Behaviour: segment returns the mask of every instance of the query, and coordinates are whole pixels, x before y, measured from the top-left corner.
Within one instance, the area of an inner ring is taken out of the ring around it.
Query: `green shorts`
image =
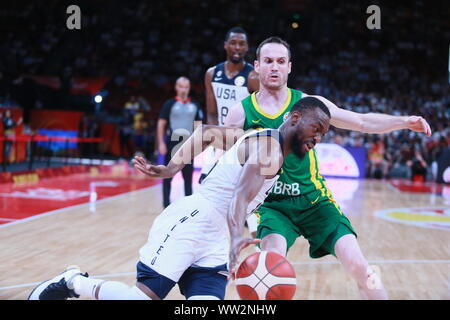
[[[273,233],[282,235],[287,240],[287,251],[292,246],[298,237],[303,236],[307,239],[310,245],[309,254],[311,258],[318,258],[330,254],[335,255],[334,250],[334,246],[337,240],[344,235],[349,234],[357,235],[350,223],[337,204],[331,197],[322,194],[321,189],[307,194],[279,200],[266,201],[259,207],[256,213],[259,217],[259,222],[257,232],[257,238],[261,239],[266,236]]]

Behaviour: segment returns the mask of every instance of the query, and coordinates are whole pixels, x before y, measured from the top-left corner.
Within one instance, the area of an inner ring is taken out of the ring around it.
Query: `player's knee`
[[[262,251],[269,251],[274,252],[284,257],[286,254],[287,248],[287,244],[286,239],[282,236],[278,234],[270,234],[262,238],[262,240],[260,246]]]
[[[358,258],[355,258],[350,261],[349,266],[349,271],[351,275],[359,280],[363,280],[368,278],[367,277],[369,273],[369,267],[368,263],[366,259],[362,257]]]
[[[152,300],[150,297],[137,287],[136,286],[132,286],[134,287],[129,288],[127,292],[127,299],[125,300]]]

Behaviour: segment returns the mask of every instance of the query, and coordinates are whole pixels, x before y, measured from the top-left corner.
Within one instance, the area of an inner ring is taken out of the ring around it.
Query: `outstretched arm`
[[[367,114],[358,113],[342,109],[338,107],[333,103],[327,99],[321,96],[312,96],[321,100],[329,108],[331,115],[331,119],[330,123],[334,126],[338,128],[369,133],[379,134],[401,129],[407,129],[418,132],[422,132],[431,137],[431,128],[425,119],[420,116],[395,116],[377,113],[365,113]],[[305,93],[304,96],[308,96]]]
[[[231,128],[222,126],[210,125],[201,125],[196,128],[191,136],[186,140],[172,157],[167,166],[159,165],[153,165],[149,163],[142,157],[136,156],[132,162],[137,169],[141,172],[152,178],[169,178],[174,176],[177,172],[181,171],[186,164],[190,164],[194,158],[206,149],[210,145],[219,149],[228,150],[242,135],[244,133],[242,129],[236,128]]]

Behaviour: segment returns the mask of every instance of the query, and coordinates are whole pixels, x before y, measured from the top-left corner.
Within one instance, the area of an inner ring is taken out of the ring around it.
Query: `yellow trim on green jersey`
[[[314,149],[303,157],[299,158],[293,153],[286,155],[283,162],[282,170],[280,170],[280,177],[274,185],[266,200],[268,201],[285,199],[320,190],[319,194],[323,197],[331,197],[331,192],[327,189],[325,179],[320,175],[318,158]],[[250,95],[241,101],[245,113],[244,130],[260,128],[279,128],[288,115],[293,105],[302,98],[302,92],[297,90],[288,88],[289,92],[288,100],[277,114],[271,115],[263,112],[256,101],[256,94]],[[309,200],[314,202],[316,195]]]
[[[255,211],[254,214],[256,215],[257,219],[257,224],[260,224],[261,216],[259,212],[260,211]]]
[[[339,206],[336,202],[332,197],[331,194],[327,197],[329,198],[328,200],[333,203],[333,204],[341,215],[343,215],[343,213]],[[329,190],[328,191],[329,193]]]
[[[317,172],[318,172],[315,159],[315,155],[313,150],[310,150],[308,153],[310,165],[310,169],[311,179],[312,183],[315,185],[316,189],[322,189],[322,195],[324,195],[324,191],[320,182],[317,178]]]
[[[264,111],[262,109],[259,105],[256,98],[256,94],[257,92],[252,93],[251,96],[252,102],[257,112],[266,117],[270,119],[275,119],[277,118],[286,111],[291,102],[292,97],[292,93],[290,89],[288,87],[287,89],[288,95],[286,100],[280,111],[272,115],[272,114],[267,113]]]

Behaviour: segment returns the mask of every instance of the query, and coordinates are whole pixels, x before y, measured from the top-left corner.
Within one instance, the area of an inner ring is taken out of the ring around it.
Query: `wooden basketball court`
[[[154,219],[162,211],[161,184],[130,189],[124,193],[102,197],[99,189],[99,200],[90,204],[87,196],[81,203],[26,218],[17,219],[3,218],[6,213],[26,201],[31,208],[35,200],[24,198],[18,199],[3,193],[0,199],[3,222],[0,226],[0,249],[2,256],[0,267],[0,299],[25,299],[36,284],[63,271],[66,266],[76,264],[93,277],[121,281],[132,285],[135,281],[135,266],[138,260],[138,250],[146,241],[149,229]],[[449,187],[433,186],[413,192],[415,186],[405,183],[396,184],[385,181],[328,179],[328,185],[345,214],[349,217],[359,236],[359,243],[370,264],[377,267],[391,299],[450,299],[450,192]],[[308,244],[302,237],[290,251],[288,257],[296,269],[298,286],[295,299],[359,299],[356,283],[347,275],[334,257],[311,259],[308,255]],[[173,181],[172,198],[182,196],[182,182],[179,178]],[[227,289],[226,299],[239,299],[232,282]],[[184,299],[176,286],[169,294],[167,299]],[[59,184],[70,184],[75,178],[67,175]],[[241,254],[242,258],[253,252],[255,248],[248,248]],[[198,171],[193,180],[198,181]],[[88,179],[90,174],[84,174]]]

